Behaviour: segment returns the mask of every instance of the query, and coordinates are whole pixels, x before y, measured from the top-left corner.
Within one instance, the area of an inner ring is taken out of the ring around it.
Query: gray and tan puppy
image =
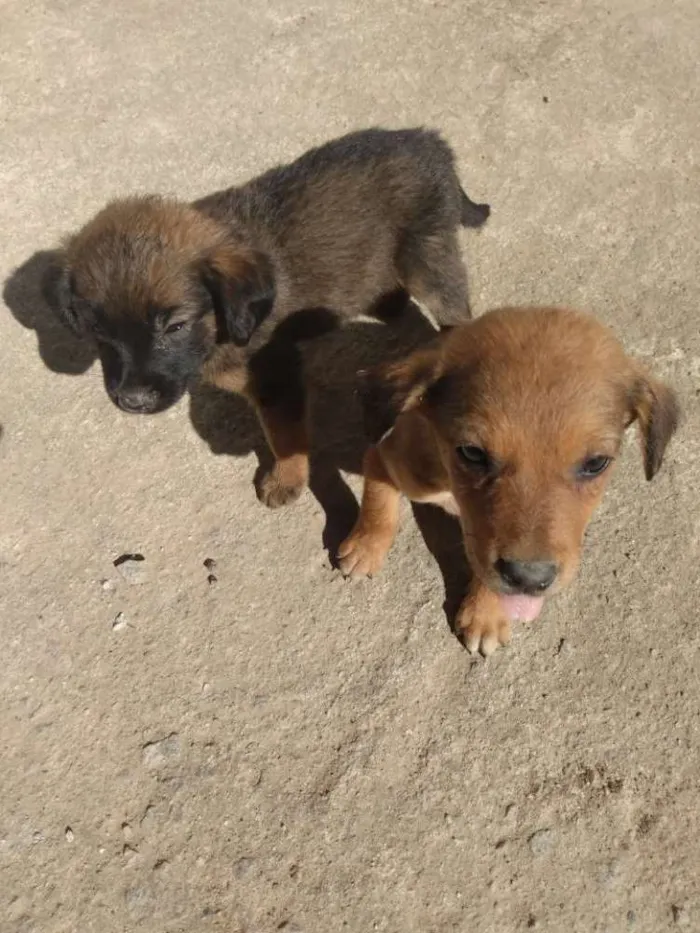
[[[276,461],[259,490],[264,503],[274,507],[297,497],[309,478],[305,385],[296,341],[360,314],[376,313],[412,296],[424,304],[440,325],[454,325],[469,317],[467,282],[457,237],[459,226],[480,227],[489,216],[489,205],[472,203],[459,183],[451,150],[437,133],[418,129],[395,131],[370,129],[339,138],[245,184],[188,204],[153,196],[113,201],[65,244],[54,280],[55,306],[65,323],[97,343],[108,394],[123,411],[152,414],[176,403],[196,374],[227,390],[244,393],[256,408]]]

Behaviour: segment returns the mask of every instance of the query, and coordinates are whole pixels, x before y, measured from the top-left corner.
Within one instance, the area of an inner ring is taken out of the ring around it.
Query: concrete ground
[[[695,0],[328,0],[318,3],[143,0],[3,0],[0,4],[0,178],[3,200],[0,400],[2,499],[0,530],[0,931],[7,933],[146,931],[468,933],[700,930],[700,629],[698,625],[700,343],[697,278],[700,225],[700,8]],[[350,387],[353,371],[395,341],[379,327],[361,323],[327,342],[318,415],[316,489],[287,511],[267,512],[251,486],[262,442],[241,402],[199,393],[164,415],[139,419],[123,415],[107,400],[93,356],[52,324],[38,294],[42,255],[116,193],[154,190],[190,197],[234,183],[334,135],[370,124],[437,126],[453,143],[467,190],[494,207],[486,230],[463,238],[477,311],[506,302],[554,302],[589,308],[614,327],[632,351],[678,388],[686,421],[657,480],[645,483],[634,437],[589,535],[581,578],[489,662],[469,657],[451,634],[442,608],[451,573],[433,558],[424,538],[458,556],[453,527],[405,508],[400,536],[384,572],[371,582],[345,583],[331,567],[323,540],[336,538],[352,518],[352,501],[329,467],[341,465],[355,494],[361,433]],[[112,563],[123,553],[143,554],[132,575]]]

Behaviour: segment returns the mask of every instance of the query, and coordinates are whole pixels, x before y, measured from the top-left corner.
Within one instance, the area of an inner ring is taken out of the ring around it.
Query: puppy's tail
[[[461,202],[461,223],[463,227],[472,228],[478,228],[484,225],[489,217],[491,212],[490,205],[486,204],[477,204],[470,199],[464,190],[460,186]]]

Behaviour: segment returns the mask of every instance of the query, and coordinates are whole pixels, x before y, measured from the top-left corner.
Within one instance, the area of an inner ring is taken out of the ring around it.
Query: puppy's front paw
[[[472,653],[480,650],[485,657],[491,656],[498,647],[508,645],[511,637],[511,627],[509,619],[501,611],[496,598],[483,588],[478,587],[476,593],[468,595],[463,602],[457,617],[457,629],[466,648]]]
[[[377,530],[369,531],[360,527],[356,527],[338,548],[338,563],[343,575],[350,576],[373,575],[381,569],[391,544],[392,537]]]
[[[279,460],[270,471],[261,477],[257,484],[257,494],[261,502],[269,508],[274,509],[287,505],[297,500],[303,491],[307,483],[308,473],[301,464],[291,464]]]

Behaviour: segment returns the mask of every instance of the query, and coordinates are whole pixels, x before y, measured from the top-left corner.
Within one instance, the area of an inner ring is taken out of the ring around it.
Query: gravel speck
[[[153,830],[156,822],[156,807],[150,803],[146,808],[143,816],[140,821],[140,826],[143,831],[147,833]]]
[[[144,565],[145,559],[143,555],[139,553],[124,554],[113,561],[115,567],[126,582],[132,585],[138,585],[144,583],[148,578],[148,573]]]
[[[115,617],[112,623],[112,631],[120,631],[126,628],[128,624],[123,612],[119,612]]]
[[[145,887],[133,887],[126,890],[124,895],[126,906],[130,913],[143,914],[148,911],[151,901],[151,893],[149,889]]]
[[[247,857],[242,857],[234,864],[233,871],[236,878],[244,878],[250,874],[254,867],[254,859]]]
[[[690,917],[686,908],[681,905],[672,905],[671,910],[674,923],[680,927],[687,928],[690,926]]]
[[[570,641],[561,637],[557,650],[557,655],[563,658],[568,658],[572,656],[574,652],[573,646],[571,645]]]
[[[539,856],[543,855],[549,852],[553,846],[556,840],[556,834],[552,829],[547,828],[536,831],[529,837],[528,842],[531,850],[534,855]]]
[[[160,740],[147,743],[143,746],[143,760],[145,767],[151,770],[157,770],[179,759],[181,752],[181,743],[178,733],[171,733],[170,735]]]
[[[599,881],[602,886],[609,888],[615,885],[619,878],[621,870],[620,860],[616,858],[611,860],[605,868],[599,873]]]

